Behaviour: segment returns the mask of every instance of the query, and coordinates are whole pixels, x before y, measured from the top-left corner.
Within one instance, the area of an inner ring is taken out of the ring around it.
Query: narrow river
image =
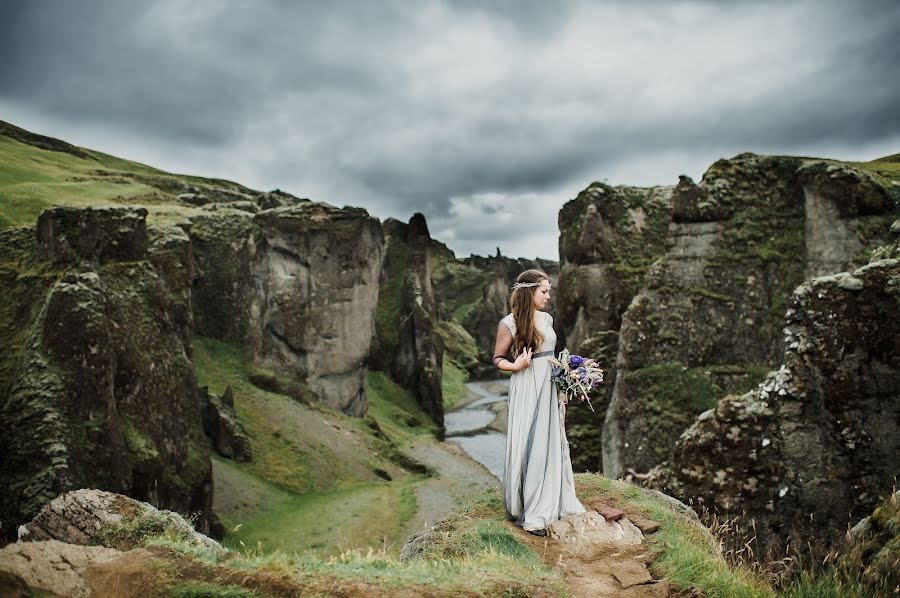
[[[466,388],[478,398],[445,414],[446,441],[460,445],[471,457],[485,466],[498,480],[502,480],[504,466],[508,391],[509,379],[466,383]]]

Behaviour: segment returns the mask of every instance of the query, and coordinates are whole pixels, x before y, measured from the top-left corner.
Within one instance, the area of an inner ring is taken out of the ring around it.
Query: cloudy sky
[[[698,179],[712,161],[746,151],[866,160],[900,151],[900,3],[895,0],[851,2],[812,1],[628,2],[430,0],[295,2],[225,0],[89,1],[3,0],[0,9],[0,118],[31,130],[172,171],[231,179],[261,190],[278,189],[333,204],[362,206],[378,217],[407,219],[415,210],[425,213],[433,236],[447,243],[459,255],[493,253],[498,245],[506,255],[557,258],[558,208],[594,180],[643,186],[672,184],[683,173]]]

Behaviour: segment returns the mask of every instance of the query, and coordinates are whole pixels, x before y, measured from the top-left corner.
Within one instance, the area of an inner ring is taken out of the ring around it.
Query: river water
[[[498,480],[502,480],[504,465],[506,434],[487,427],[498,415],[488,406],[508,400],[508,379],[494,381],[466,383],[467,389],[478,398],[458,409],[445,413],[446,440],[460,445],[471,457],[485,466]],[[501,409],[501,417],[505,417],[506,409]]]

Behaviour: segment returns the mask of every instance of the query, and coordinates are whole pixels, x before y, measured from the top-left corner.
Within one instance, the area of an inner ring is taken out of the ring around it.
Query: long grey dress
[[[574,480],[564,425],[565,405],[557,400],[557,386],[550,381],[551,368],[547,357],[534,358],[526,369],[512,374],[510,381],[505,467],[503,476],[504,502],[508,517],[527,530],[545,529],[550,523],[570,514],[586,512],[575,493]],[[543,323],[540,330],[544,338],[539,352],[553,351],[556,341],[551,315],[541,312]],[[515,337],[516,329],[512,314],[501,319]]]

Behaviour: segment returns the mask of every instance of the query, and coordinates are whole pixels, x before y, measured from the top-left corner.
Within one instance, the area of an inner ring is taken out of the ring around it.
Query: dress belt
[[[552,356],[554,355],[554,353],[551,349],[550,351],[546,351],[532,354],[531,358],[533,359],[536,358]]]

